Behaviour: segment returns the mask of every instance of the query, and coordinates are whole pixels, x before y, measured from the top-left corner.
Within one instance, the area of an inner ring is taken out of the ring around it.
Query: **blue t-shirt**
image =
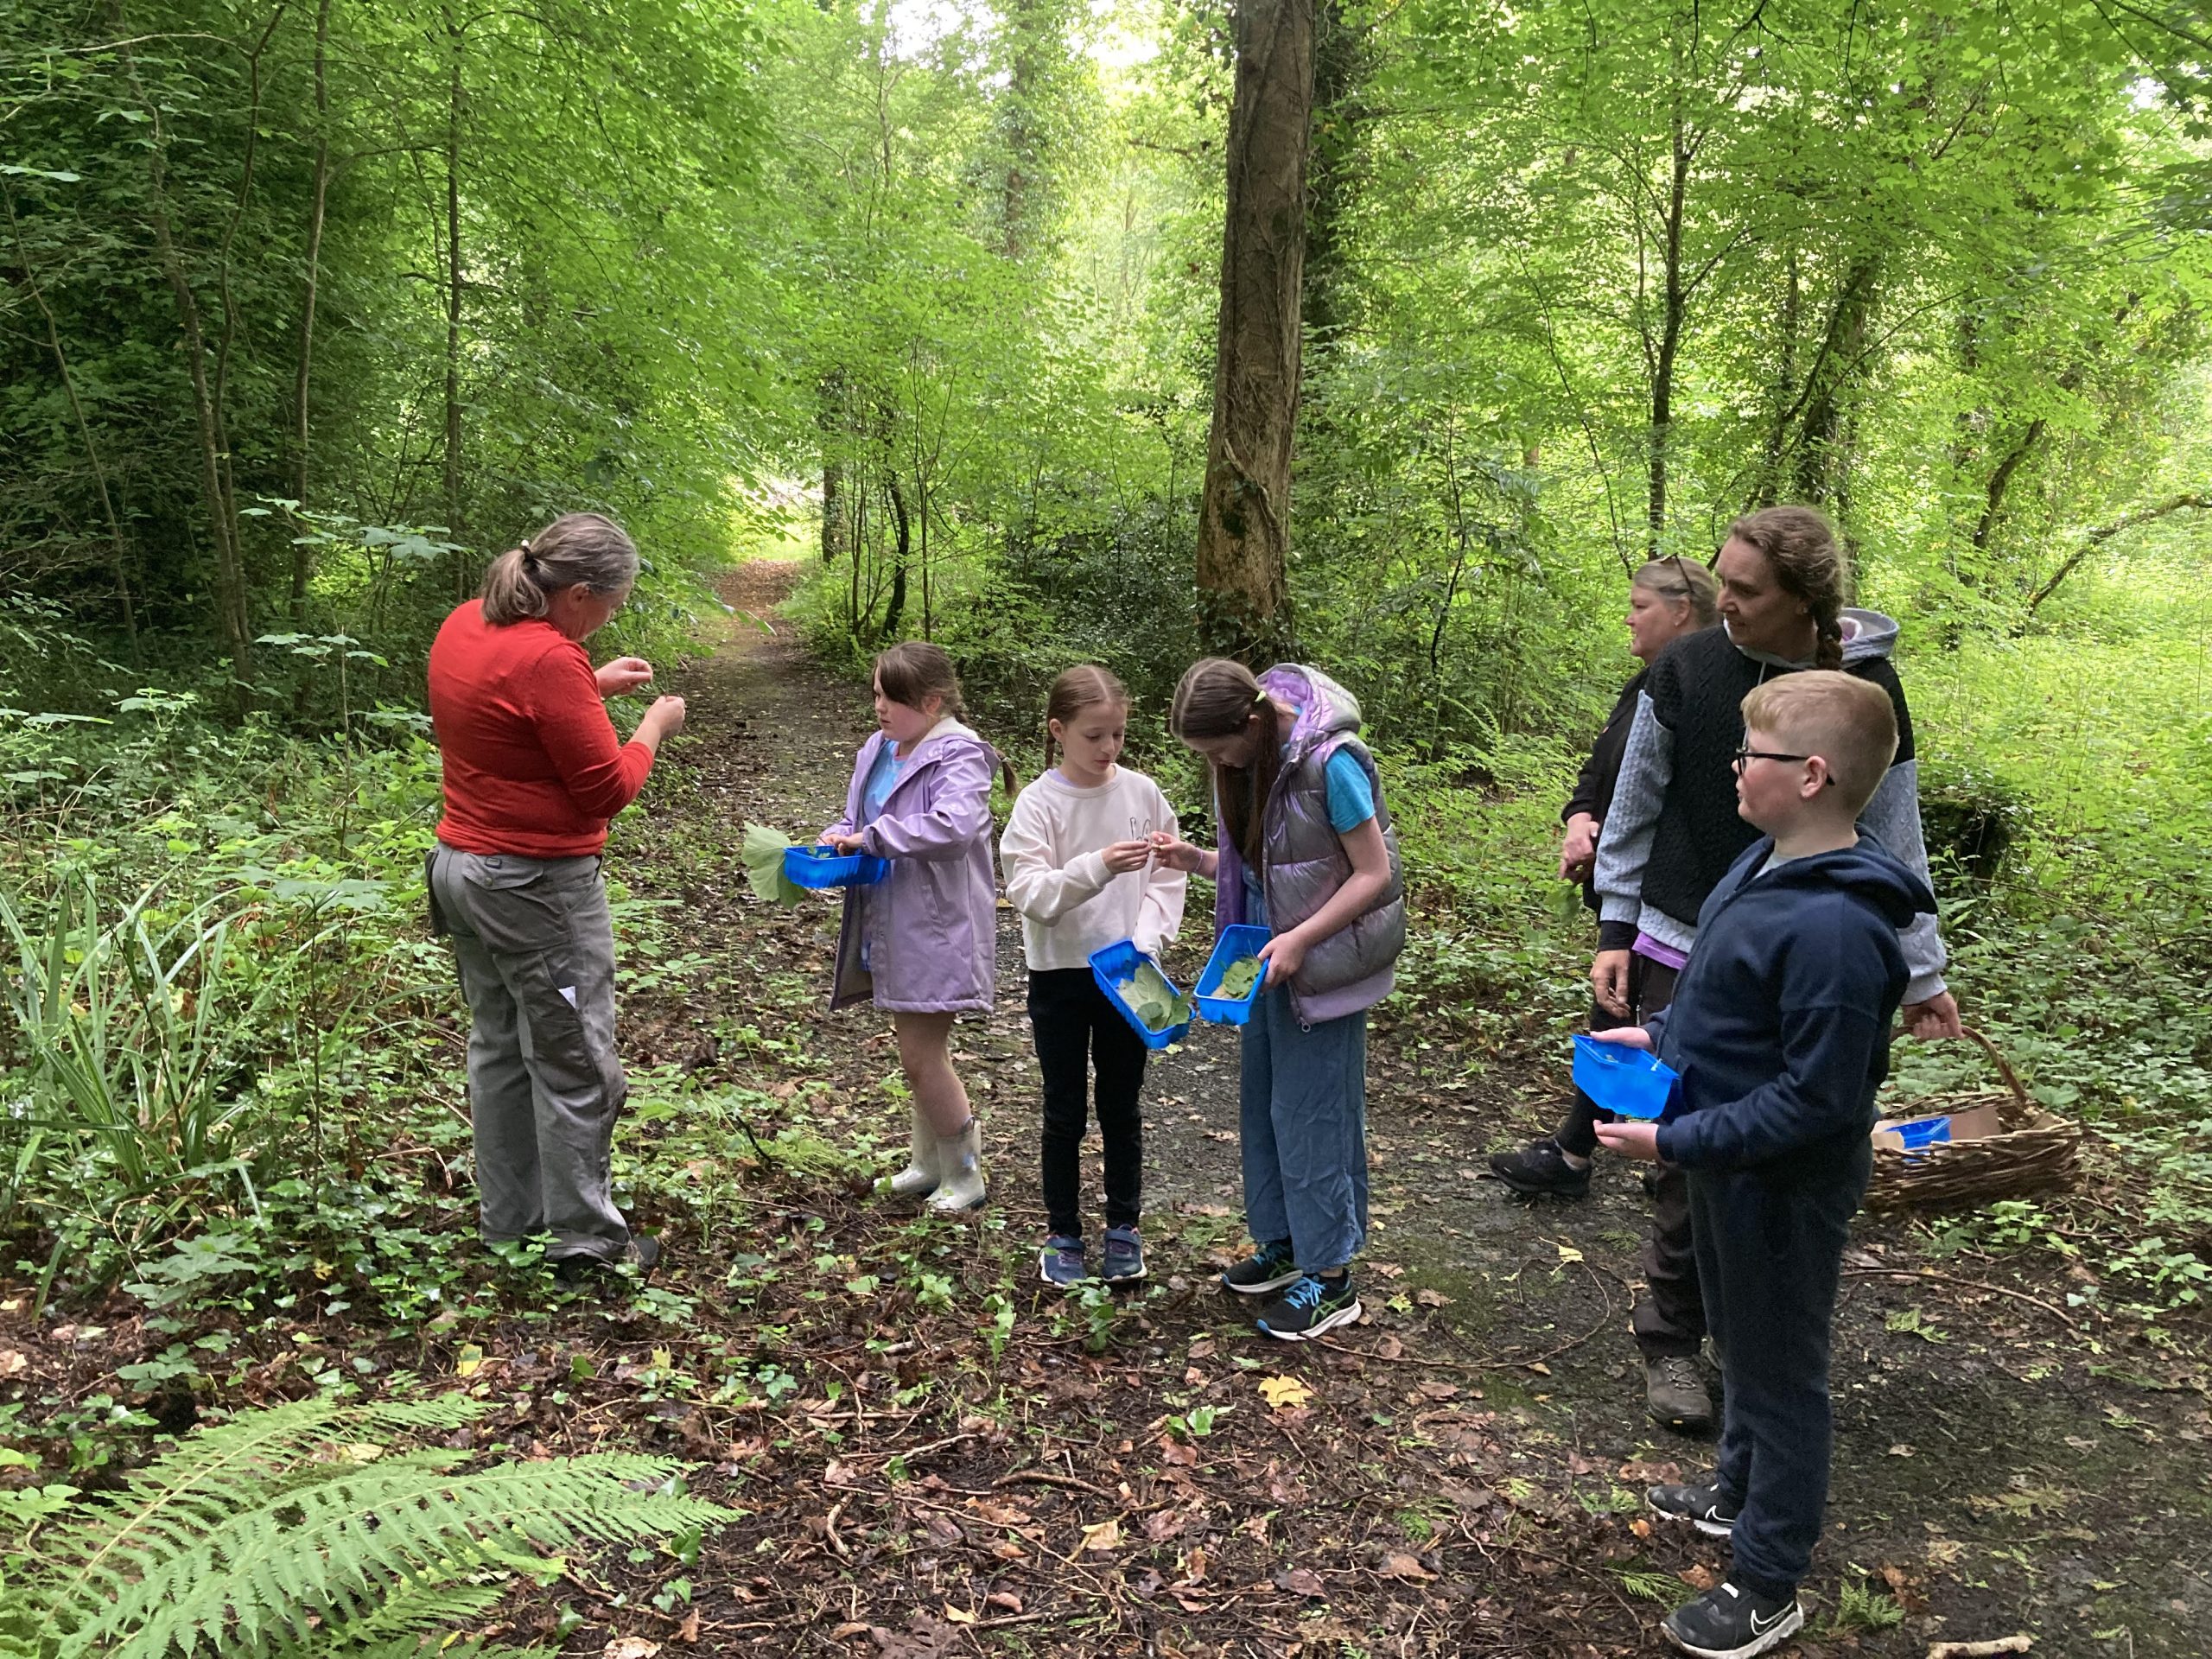
[[[886,801],[897,782],[903,767],[904,761],[894,753],[894,746],[887,741],[879,752],[864,783],[861,800],[863,824],[870,823],[881,815]]]
[[[1376,816],[1374,791],[1363,766],[1351,751],[1340,747],[1330,756],[1325,769],[1327,811],[1332,828],[1341,836]],[[1245,918],[1249,925],[1269,926],[1259,873],[1249,865],[1244,870]]]

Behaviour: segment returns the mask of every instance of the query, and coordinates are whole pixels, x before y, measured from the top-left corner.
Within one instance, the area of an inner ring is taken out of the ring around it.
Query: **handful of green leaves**
[[[1255,956],[1246,956],[1234,960],[1224,969],[1216,995],[1227,1000],[1236,1001],[1249,997],[1261,980],[1265,967]]]
[[[756,897],[787,906],[795,906],[804,900],[805,890],[789,880],[784,870],[784,853],[793,843],[773,830],[747,822],[743,827],[741,856],[746,869],[748,883]]]
[[[1141,962],[1132,975],[1116,982],[1116,988],[1128,1008],[1153,1032],[1165,1031],[1190,1021],[1193,1014],[1188,1000],[1175,992],[1157,967],[1147,961]]]

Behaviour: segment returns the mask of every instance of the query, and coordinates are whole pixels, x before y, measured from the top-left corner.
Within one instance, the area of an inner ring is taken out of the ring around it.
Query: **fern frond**
[[[627,1541],[717,1524],[728,1515],[711,1503],[645,1490],[664,1485],[679,1469],[669,1460],[614,1452],[454,1472],[458,1453],[418,1451],[363,1465],[309,1469],[307,1484],[274,1483],[264,1501],[221,1516],[197,1538],[157,1560],[137,1557],[144,1572],[134,1583],[110,1575],[111,1604],[83,1617],[60,1652],[67,1659],[129,1634],[133,1649],[150,1656],[207,1645],[225,1654],[309,1639],[311,1616],[330,1624],[347,1624],[408,1584],[453,1578],[522,1543],[557,1551],[584,1539]]]
[[[288,1486],[315,1479],[316,1455],[374,1433],[455,1427],[487,1410],[486,1404],[458,1395],[438,1400],[343,1408],[319,1396],[251,1412],[195,1434],[129,1479],[118,1501],[91,1511],[77,1529],[41,1541],[35,1558],[57,1571],[48,1591],[50,1611],[64,1631],[106,1611],[132,1586],[160,1575],[165,1565],[189,1553],[213,1529],[241,1515],[258,1512]]]
[[[505,1585],[496,1581],[450,1584],[413,1584],[397,1590],[389,1600],[358,1619],[317,1628],[308,1639],[283,1641],[269,1650],[269,1659],[322,1659],[341,1654],[349,1659],[445,1659],[480,1649],[480,1643],[455,1641],[461,1625],[482,1618],[503,1597]],[[502,1649],[499,1659],[518,1659],[513,1651]]]

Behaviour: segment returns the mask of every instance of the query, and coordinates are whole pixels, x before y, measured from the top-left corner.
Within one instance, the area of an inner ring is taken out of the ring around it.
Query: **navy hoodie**
[[[1774,847],[1764,837],[1737,860],[1700,908],[1695,944],[1669,1008],[1649,1022],[1657,1056],[1681,1076],[1681,1102],[1657,1133],[1660,1156],[1689,1170],[1760,1169],[1783,1178],[1815,1177],[1834,1167],[1872,1128],[1874,1095],[1887,1071],[1889,1031],[1909,979],[1897,931],[1936,905],[1926,882],[1865,834],[1853,848],[1804,857],[1759,875]]]

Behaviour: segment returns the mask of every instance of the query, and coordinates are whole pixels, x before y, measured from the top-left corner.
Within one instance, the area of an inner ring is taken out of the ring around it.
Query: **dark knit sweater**
[[[1643,901],[1694,928],[1701,906],[1739,855],[1760,834],[1738,815],[1732,761],[1745,731],[1739,707],[1744,696],[1764,680],[1793,671],[1754,660],[1733,646],[1724,627],[1716,626],[1680,638],[1667,646],[1648,671],[1644,689],[1656,718],[1672,736],[1672,771],[1642,880]],[[1904,766],[1915,759],[1912,728],[1901,683],[1886,654],[1857,657],[1847,652],[1845,671],[1882,687],[1891,697],[1899,728],[1899,746],[1893,766]],[[1607,922],[1601,931],[1601,949],[1624,949],[1637,931],[1632,923]]]

